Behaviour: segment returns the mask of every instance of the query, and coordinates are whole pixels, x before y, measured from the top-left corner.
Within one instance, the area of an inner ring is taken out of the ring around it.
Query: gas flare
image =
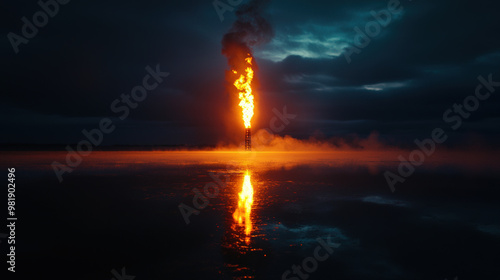
[[[252,81],[254,81],[254,72],[257,68],[252,53],[252,48],[270,41],[274,35],[271,25],[263,16],[264,8],[271,0],[250,0],[244,4],[240,5],[238,9],[235,13],[237,17],[230,30],[224,36],[222,40],[222,53],[227,57],[229,66],[232,71],[227,71],[226,78],[230,83],[236,87],[240,100],[239,105],[242,109],[242,116],[245,128],[245,151],[251,151],[251,121],[254,114],[254,96],[252,92]]]
[[[239,105],[242,109],[242,116],[244,123],[245,128],[251,128],[251,120],[254,114],[254,96],[252,90],[252,83],[254,76],[254,71],[252,67],[252,62],[253,58],[249,53],[248,56],[245,60],[246,65],[245,69],[245,73],[240,73],[236,78],[233,84],[238,91],[240,101]],[[238,75],[238,71],[233,70],[234,75]]]
[[[248,244],[250,241],[250,236],[252,229],[252,223],[250,217],[253,201],[253,193],[254,195],[253,187],[251,183],[251,176],[247,169],[244,179],[242,190],[239,194],[238,206],[236,211],[233,214],[233,219],[240,225],[244,224],[245,228],[245,232],[246,238],[245,240]]]

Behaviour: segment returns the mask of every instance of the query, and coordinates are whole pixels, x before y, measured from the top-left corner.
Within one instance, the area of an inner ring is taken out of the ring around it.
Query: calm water
[[[54,159],[64,163],[65,152],[3,152],[0,164],[1,168],[16,167],[17,220],[17,277],[52,275],[52,279],[113,279],[112,270],[126,268],[126,273],[137,279],[455,279],[498,278],[497,264],[500,254],[500,207],[498,202],[500,175],[495,155],[459,155],[452,153],[439,154],[427,160],[405,183],[396,185],[396,192],[392,193],[383,176],[385,170],[395,171],[399,152],[267,152],[255,153],[233,152],[94,152],[59,183],[50,165]],[[200,212],[189,216],[187,224],[179,208],[180,204]],[[193,201],[198,190],[202,193],[205,186],[209,186],[210,197]],[[333,245],[327,249],[318,239]],[[6,242],[1,242],[1,247],[5,257]],[[294,272],[292,266],[301,266],[300,272]]]

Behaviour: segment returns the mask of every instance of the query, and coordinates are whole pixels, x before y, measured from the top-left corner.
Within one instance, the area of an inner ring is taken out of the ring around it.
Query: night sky
[[[98,128],[101,118],[110,118],[116,126],[115,130],[104,138],[104,145],[212,145],[238,142],[243,129],[237,105],[228,93],[225,71],[229,70],[226,57],[222,54],[222,39],[236,19],[236,10],[245,6],[246,0],[232,11],[224,11],[222,22],[212,1],[74,1],[59,6],[59,10],[26,44],[20,43],[17,55],[7,35],[12,32],[22,36],[23,16],[32,21],[34,13],[41,9],[36,1],[3,1],[1,30],[3,38],[1,45],[2,100],[0,104],[2,135],[0,143],[37,144],[71,144],[83,139],[81,130]],[[279,134],[306,140],[313,136],[321,139],[366,137],[375,132],[380,141],[389,145],[410,146],[415,138],[428,138],[435,127],[443,127],[450,137],[446,145],[473,147],[496,146],[500,138],[500,86],[454,131],[443,119],[443,113],[474,93],[480,76],[500,82],[500,4],[493,1],[400,1],[400,9],[369,43],[347,59],[349,48],[355,46],[356,27],[365,32],[365,25],[375,19],[371,12],[386,10],[390,1],[322,1],[259,1],[261,15],[271,25],[268,41],[254,46],[253,51],[258,67],[255,87],[256,113],[253,123],[253,130],[266,129],[274,116],[273,108],[297,115]],[[123,94],[129,94],[134,87],[142,84],[147,65],[154,69],[158,64],[161,71],[169,73],[123,121],[110,105]]]

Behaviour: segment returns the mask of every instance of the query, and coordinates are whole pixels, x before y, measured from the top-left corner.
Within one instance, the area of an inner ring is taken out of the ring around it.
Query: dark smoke
[[[253,47],[267,43],[273,38],[274,32],[270,24],[264,17],[264,10],[270,1],[268,0],[251,0],[246,4],[241,4],[236,12],[237,18],[230,29],[224,36],[222,40],[222,54],[226,56],[228,61],[228,65],[231,70],[227,70],[225,74],[227,83],[226,87],[229,98],[228,104],[223,111],[225,115],[224,119],[225,123],[226,133],[225,138],[230,142],[237,143],[241,141],[244,134],[243,127],[241,124],[241,109],[235,105],[239,103],[237,91],[233,84],[236,77],[232,70],[236,70],[238,74],[244,73],[246,66],[245,60],[248,56],[253,57],[252,52]],[[258,78],[258,73],[253,78],[252,86],[256,91],[259,87]],[[258,69],[255,59],[252,62],[252,67],[256,73]],[[255,102],[258,102],[259,96],[255,94]],[[258,117],[257,112],[254,117]]]
[[[233,24],[229,32],[224,35],[222,42],[222,52],[228,59],[229,66],[235,70],[248,55],[248,54],[252,55],[252,47],[266,43],[270,41],[274,35],[274,32],[270,24],[263,16],[264,9],[270,1],[268,0],[252,0],[245,4],[241,5],[236,12],[237,19]]]

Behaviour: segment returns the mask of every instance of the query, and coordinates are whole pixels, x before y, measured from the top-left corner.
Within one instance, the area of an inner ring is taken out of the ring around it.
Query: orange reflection
[[[232,199],[237,192],[238,196],[237,207],[232,207],[228,205],[230,210],[227,212],[226,221],[230,225],[225,232],[221,244],[224,261],[225,272],[232,277],[227,279],[241,280],[246,279],[256,279],[256,273],[258,268],[266,262],[266,256],[270,253],[265,235],[260,229],[262,225],[262,219],[258,216],[259,208],[262,203],[262,198],[258,196],[262,183],[259,179],[258,173],[251,173],[252,168],[244,173],[241,189],[233,190],[231,197]],[[237,182],[241,182],[240,178]]]
[[[236,210],[233,214],[233,220],[243,227],[244,223],[245,231],[245,240],[248,245],[250,241],[250,236],[252,229],[252,224],[250,216],[252,208],[254,191],[251,182],[251,175],[247,169],[244,179],[242,190],[239,194],[238,206]]]

